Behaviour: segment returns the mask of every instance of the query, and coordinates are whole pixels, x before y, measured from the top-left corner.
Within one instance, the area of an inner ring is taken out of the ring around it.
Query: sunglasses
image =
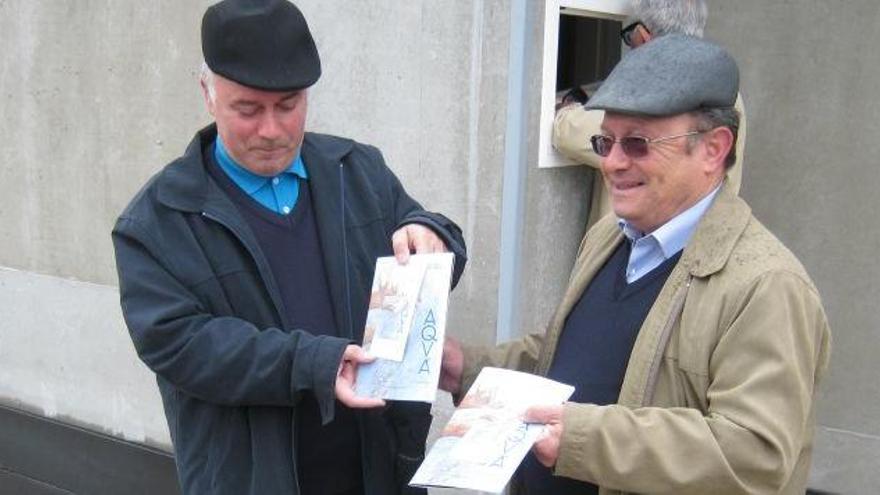
[[[640,136],[628,136],[618,139],[604,135],[593,135],[590,139],[593,151],[601,157],[606,157],[610,155],[614,143],[619,143],[625,155],[631,158],[641,158],[648,154],[650,144],[666,141],[678,138],[702,134],[708,131],[695,130],[686,133],[655,138],[652,139]]]
[[[650,34],[650,30],[640,21],[636,21],[621,29],[620,36],[624,44],[631,48],[635,48],[635,42],[634,37],[636,33],[636,29],[640,26],[648,33]]]

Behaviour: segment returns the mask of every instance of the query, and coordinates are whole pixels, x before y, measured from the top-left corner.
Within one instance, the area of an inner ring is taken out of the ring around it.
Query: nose
[[[260,121],[257,131],[260,137],[269,140],[274,140],[282,135],[282,128],[277,116],[272,112],[266,112]]]
[[[610,174],[618,170],[622,170],[628,167],[629,163],[629,158],[623,151],[622,145],[618,142],[615,142],[612,146],[609,154],[601,160],[601,168],[606,174]]]

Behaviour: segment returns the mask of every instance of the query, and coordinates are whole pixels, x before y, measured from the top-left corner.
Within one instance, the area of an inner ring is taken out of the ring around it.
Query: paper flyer
[[[403,359],[419,293],[423,282],[426,266],[426,259],[412,255],[407,265],[400,265],[394,257],[383,257],[377,259],[365,328],[363,346],[365,350],[376,357],[399,362]]]
[[[454,256],[451,252],[410,256],[410,264],[415,260],[425,265],[423,281],[417,299],[402,361],[397,361],[381,358],[371,363],[359,366],[355,392],[360,396],[382,398],[388,400],[402,400],[431,402],[435,399],[439,380],[447,310]]]
[[[501,493],[543,429],[544,425],[524,423],[522,416],[529,407],[537,405],[561,404],[572,395],[574,387],[545,378],[515,371],[487,367],[483,369],[471,388],[463,399],[410,482],[411,486],[457,488],[496,493]]]

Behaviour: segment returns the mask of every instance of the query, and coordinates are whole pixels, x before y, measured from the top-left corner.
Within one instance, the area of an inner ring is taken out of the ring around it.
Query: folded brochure
[[[410,482],[411,486],[457,488],[496,493],[501,493],[545,426],[525,423],[521,417],[530,406],[560,404],[571,396],[575,387],[531,374],[497,368],[485,367],[482,371],[455,411]]]
[[[426,267],[424,258],[412,256],[406,265],[399,264],[394,257],[377,258],[364,333],[363,348],[376,357],[400,362],[404,355],[416,304],[423,281]]]
[[[420,266],[407,276],[415,277],[418,272],[422,273],[420,288],[412,304],[410,324],[402,334],[403,351],[401,360],[389,359],[386,355],[369,364],[359,366],[356,387],[359,396],[398,400],[434,402],[439,380],[447,310],[454,255],[450,253],[429,254],[412,255],[407,266],[414,265]],[[389,280],[390,267],[397,266],[394,258],[379,258],[377,264],[364,338],[364,348],[373,355],[378,355],[376,343],[381,331],[379,327],[394,317],[389,317],[390,309],[382,309],[391,292],[381,280]]]

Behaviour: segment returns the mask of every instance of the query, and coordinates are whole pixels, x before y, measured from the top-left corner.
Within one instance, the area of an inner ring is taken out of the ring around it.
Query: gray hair
[[[661,36],[674,33],[690,35],[697,37],[702,37],[708,14],[708,9],[705,0],[631,0],[632,6],[633,18],[643,23],[653,36]]]
[[[200,81],[204,85],[207,90],[209,97],[212,103],[215,99],[216,91],[214,81],[214,73],[209,67],[206,62],[203,61],[200,69],[200,73],[199,77]]]
[[[705,108],[696,110],[690,113],[697,121],[696,130],[706,132],[719,127],[725,127],[731,130],[733,137],[732,145],[725,160],[725,168],[729,169],[736,163],[736,146],[740,121],[740,116],[738,111],[733,107],[718,107],[716,108]],[[700,136],[692,136],[697,140]]]

